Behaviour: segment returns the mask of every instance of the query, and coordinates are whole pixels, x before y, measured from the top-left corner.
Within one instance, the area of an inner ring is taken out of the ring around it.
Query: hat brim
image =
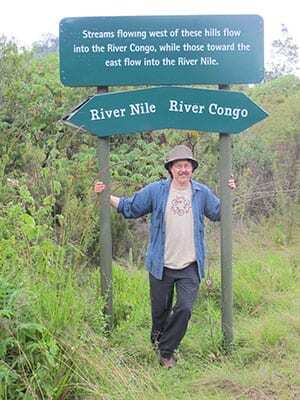
[[[171,166],[171,164],[177,161],[181,161],[186,160],[191,162],[193,167],[193,171],[197,168],[199,164],[198,163],[195,159],[189,158],[176,158],[166,161],[164,165],[167,170],[169,171],[169,169]]]

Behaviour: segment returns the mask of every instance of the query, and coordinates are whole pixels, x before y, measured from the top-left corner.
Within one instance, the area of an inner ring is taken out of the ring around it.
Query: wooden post
[[[230,351],[233,340],[233,305],[232,282],[232,199],[231,190],[228,186],[228,181],[232,173],[232,161],[231,134],[220,133],[219,137],[220,143],[220,187],[221,209],[221,263],[222,309],[222,327],[224,346],[227,351]],[[229,90],[230,89],[229,85],[219,85],[219,89],[224,90]]]
[[[100,195],[100,255],[101,292],[101,293],[105,300],[104,313],[107,318],[107,327],[110,332],[112,328],[113,304],[112,281],[112,248],[111,225],[110,187],[111,182],[109,162],[110,137],[98,137],[97,152],[98,166],[100,173],[100,180],[108,187]],[[108,88],[106,85],[101,87],[97,87],[97,93],[108,93]]]

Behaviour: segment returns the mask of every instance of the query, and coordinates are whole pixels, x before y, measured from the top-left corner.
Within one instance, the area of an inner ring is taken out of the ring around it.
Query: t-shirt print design
[[[191,208],[191,204],[190,200],[189,200],[183,196],[179,195],[178,195],[172,200],[171,205],[171,209],[174,215],[183,216],[186,214],[188,214]]]

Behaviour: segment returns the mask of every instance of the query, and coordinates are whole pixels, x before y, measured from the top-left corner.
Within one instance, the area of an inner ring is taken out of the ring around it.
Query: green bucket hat
[[[177,145],[169,152],[167,156],[164,164],[166,169],[169,170],[170,166],[175,161],[184,160],[190,160],[193,166],[193,171],[198,167],[198,163],[194,158],[191,149],[184,145]]]

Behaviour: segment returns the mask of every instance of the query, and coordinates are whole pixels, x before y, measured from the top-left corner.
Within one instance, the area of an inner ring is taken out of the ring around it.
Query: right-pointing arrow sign
[[[118,134],[128,134],[165,128],[188,129],[212,132],[240,133],[269,115],[243,93],[229,91],[196,89],[181,87],[156,87],[156,88],[96,95],[82,103],[64,118],[64,122],[81,128],[98,136],[108,136]]]

